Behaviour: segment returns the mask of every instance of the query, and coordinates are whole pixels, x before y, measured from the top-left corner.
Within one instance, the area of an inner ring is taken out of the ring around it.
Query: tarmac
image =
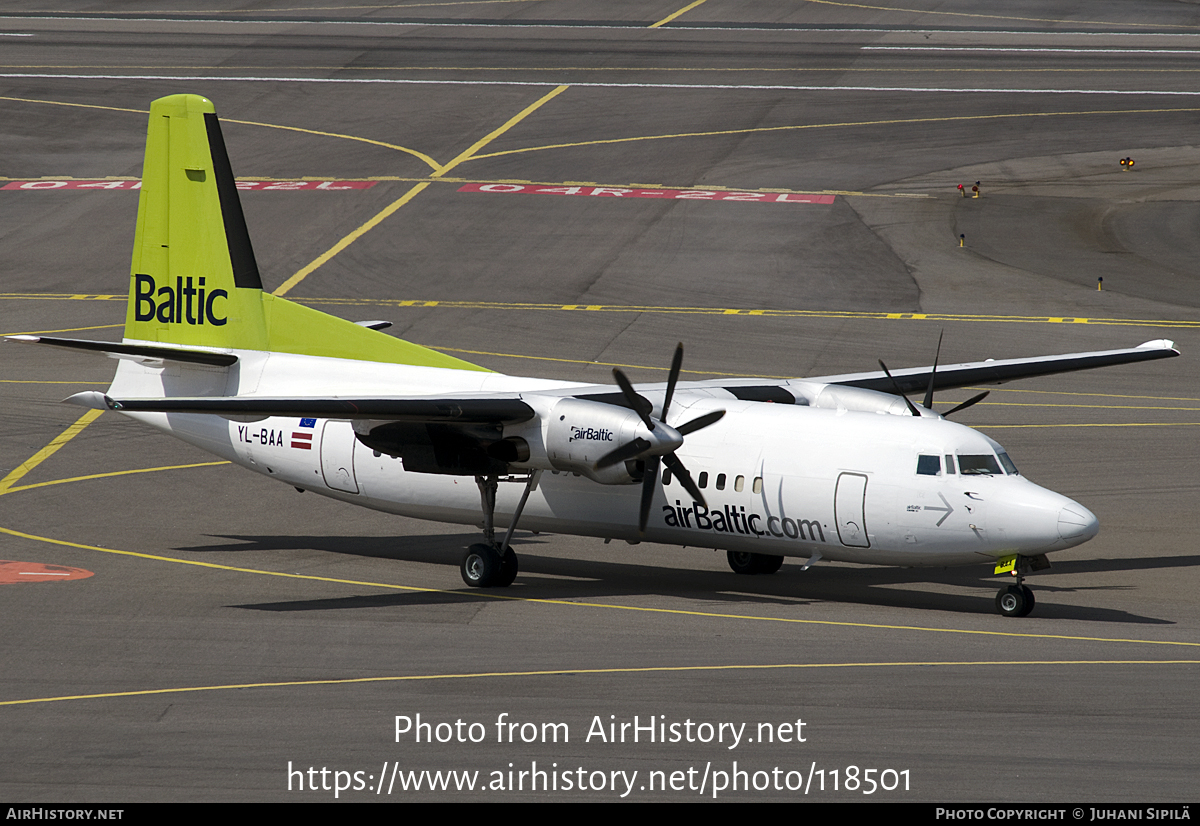
[[[909,3],[887,7],[827,2],[493,2],[367,6],[291,0],[264,4],[212,2],[172,15],[149,6],[9,3],[0,19],[0,332],[120,339],[148,106],[161,95],[192,91],[214,100],[237,177],[266,289],[344,318],[392,320],[390,333],[505,373],[606,383],[619,365],[636,381],[663,381],[676,341],[686,345],[685,377],[822,375],[929,364],[943,329],[942,363],[1110,349],[1171,338],[1182,358],[1013,383],[956,417],[1004,444],[1023,474],[1088,506],[1102,532],[1028,580],[1039,602],[1027,619],[997,616],[992,568],[900,569],[789,561],[775,576],[734,576],[721,552],[516,532],[522,572],[509,590],[468,590],[457,567],[474,530],[378,514],[272,483],[111,413],[83,416],[61,398],[108,385],[115,363],[102,357],[6,343],[0,390],[0,558],[36,567],[1,566],[0,799],[17,804],[255,801],[834,801],[1171,804],[1195,799],[1200,768],[1197,430],[1200,420],[1198,253],[1200,10],[1167,2]],[[936,398],[943,410],[979,391],[965,388]]]

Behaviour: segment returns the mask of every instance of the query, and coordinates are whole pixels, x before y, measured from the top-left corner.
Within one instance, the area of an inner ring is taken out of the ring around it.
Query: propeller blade
[[[878,360],[883,371],[891,381],[897,395],[903,398],[908,408],[913,416],[919,417],[920,413],[910,400],[904,394],[899,385],[882,360]]]
[[[977,395],[958,405],[942,414],[944,418],[947,417],[954,413],[969,407],[981,401],[990,394],[990,391],[985,391]]]
[[[683,356],[683,344],[679,342],[675,351],[669,373],[667,387],[661,411],[661,420],[665,422],[667,418],[668,409],[672,400],[676,384],[680,373]]]
[[[701,416],[691,421],[679,426],[677,429],[679,433],[685,436],[704,428],[720,420],[725,414],[725,410],[717,410]]]
[[[702,493],[695,484],[686,468],[673,452],[663,455],[662,460],[672,471],[679,479],[685,488],[694,499],[706,508],[708,507]]]
[[[618,447],[603,456],[596,462],[594,467],[598,470],[603,469],[634,458],[650,447],[651,443],[643,438],[635,438],[634,440]]]
[[[637,393],[623,372],[618,368],[613,368],[613,375],[621,389],[629,407],[637,413],[649,430],[654,431],[653,421],[649,415],[653,408],[652,403]]]
[[[644,535],[655,490],[657,486],[660,462],[659,457],[650,457],[645,464],[639,513],[638,531],[640,535]]]
[[[923,402],[923,406],[927,409],[932,410],[934,389],[934,384],[937,366],[940,355],[940,348],[944,332],[944,328],[939,334],[939,338],[935,354],[935,358],[930,375],[926,393]]]

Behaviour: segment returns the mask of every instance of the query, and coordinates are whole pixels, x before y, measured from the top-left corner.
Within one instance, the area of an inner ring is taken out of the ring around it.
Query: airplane
[[[482,526],[485,540],[468,546],[459,564],[463,582],[472,587],[508,587],[519,571],[510,543],[517,524],[528,530],[723,550],[736,574],[774,574],[787,557],[805,560],[804,571],[820,560],[911,567],[990,563],[1013,578],[996,595],[996,610],[1005,617],[1027,616],[1036,602],[1024,576],[1049,567],[1048,553],[1080,545],[1098,534],[1098,520],[1087,507],[1025,479],[997,441],[945,417],[981,400],[985,391],[941,415],[933,409],[934,391],[1179,356],[1170,340],[1150,341],[1133,348],[958,364],[882,371],[802,379],[730,378],[680,382],[683,348],[676,348],[666,382],[636,385],[614,368],[615,386],[504,375],[383,333],[386,322],[350,322],[264,292],[214,105],[198,95],[171,95],[151,104],[123,339],[118,343],[27,334],[10,340],[99,352],[119,361],[109,390],[77,393],[65,402],[118,412],[271,479],[338,500],[408,517]],[[922,405],[907,399],[924,389]]]

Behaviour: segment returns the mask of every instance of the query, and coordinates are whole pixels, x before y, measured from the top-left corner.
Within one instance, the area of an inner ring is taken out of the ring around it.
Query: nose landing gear
[[[1003,616],[1016,617],[1025,617],[1033,610],[1035,603],[1034,595],[1031,589],[1023,584],[1018,583],[1001,589],[997,594],[995,602],[997,611]]]
[[[995,600],[996,610],[1002,615],[1008,617],[1024,617],[1031,613],[1035,604],[1034,594],[1031,589],[1023,584],[1025,575],[1032,572],[1049,569],[1051,565],[1045,554],[1030,556],[1012,554],[997,559],[994,574],[1008,573],[1016,578],[1016,583],[1000,588]]]

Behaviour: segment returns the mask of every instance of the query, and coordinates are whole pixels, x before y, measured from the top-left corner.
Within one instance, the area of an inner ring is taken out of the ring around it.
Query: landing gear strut
[[[463,581],[470,587],[508,587],[513,583],[518,572],[518,560],[509,543],[530,494],[537,486],[541,471],[536,469],[530,475],[524,491],[504,537],[500,543],[495,542],[494,519],[495,503],[499,480],[497,475],[476,476],[475,481],[480,491],[482,508],[484,515],[484,543],[472,544],[466,551],[460,564],[460,571]]]

